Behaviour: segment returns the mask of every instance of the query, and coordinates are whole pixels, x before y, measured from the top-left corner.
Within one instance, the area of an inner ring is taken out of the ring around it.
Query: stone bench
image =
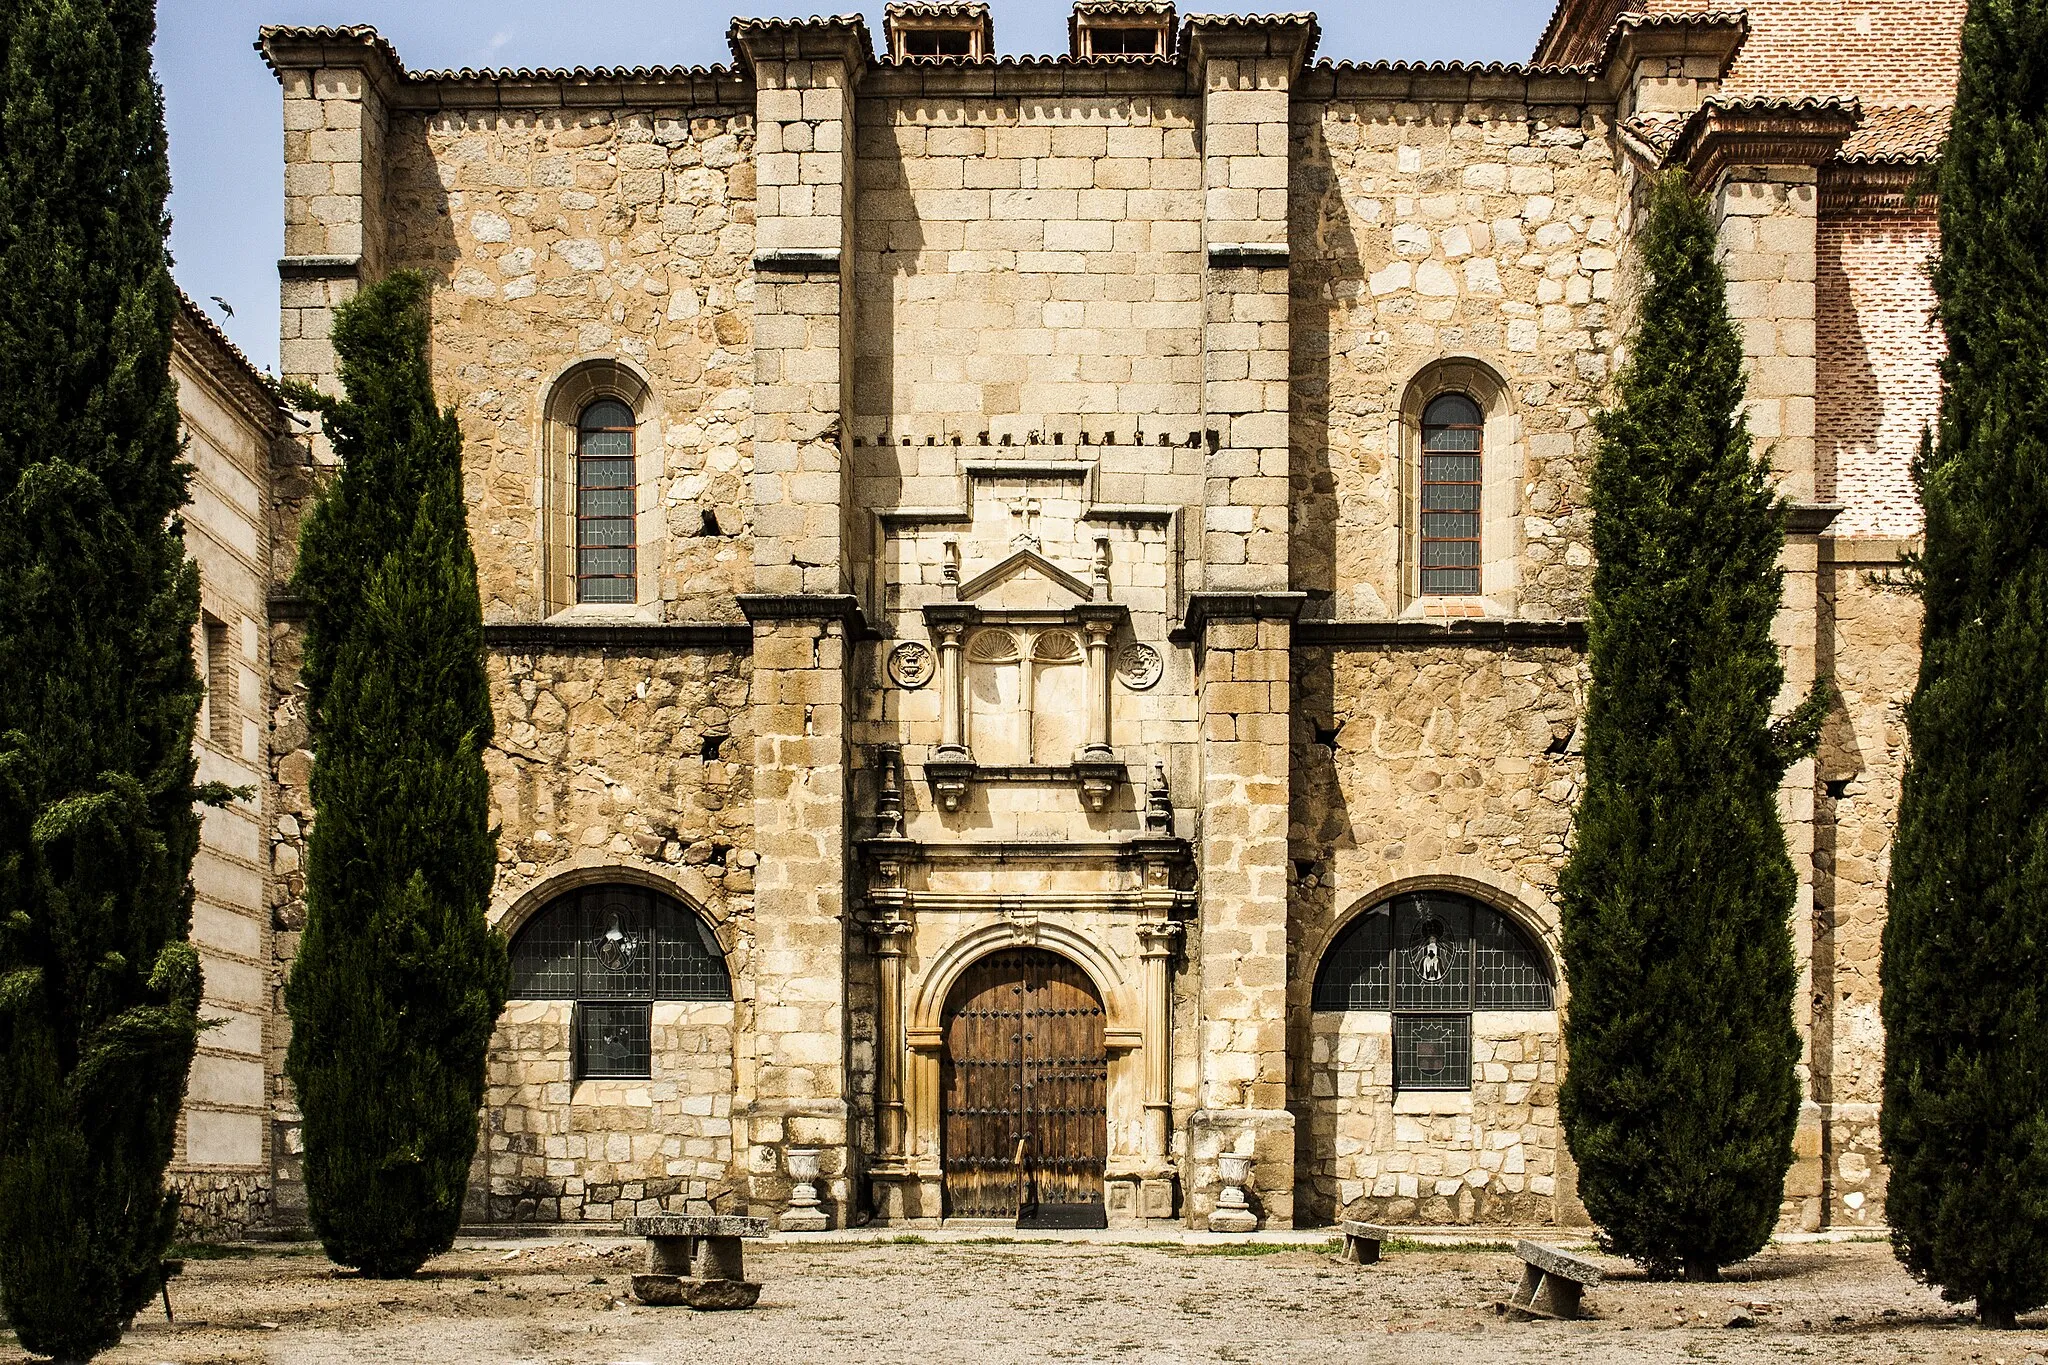
[[[685,1305],[699,1310],[748,1309],[757,1303],[762,1285],[745,1280],[742,1239],[764,1239],[770,1230],[767,1219],[735,1216],[664,1215],[626,1219],[624,1228],[627,1235],[645,1237],[649,1244],[649,1272],[631,1277],[634,1296],[648,1306]]]
[[[1567,1320],[1579,1318],[1583,1289],[1602,1282],[1603,1272],[1591,1262],[1561,1250],[1521,1239],[1514,1250],[1525,1264],[1520,1284],[1505,1308],[1510,1314],[1524,1318],[1540,1317]]]
[[[1339,1226],[1344,1244],[1343,1256],[1346,1261],[1357,1264],[1374,1264],[1380,1260],[1382,1243],[1392,1239],[1397,1235],[1395,1230],[1385,1226],[1350,1220],[1345,1220]]]

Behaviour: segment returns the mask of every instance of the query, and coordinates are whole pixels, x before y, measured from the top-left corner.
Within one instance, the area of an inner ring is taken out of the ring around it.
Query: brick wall
[[[1935,301],[1927,267],[1938,246],[1933,214],[1845,213],[1824,216],[1819,228],[1818,273],[1819,375],[1816,455],[1821,498],[1846,507],[1832,528],[1837,535],[1909,536],[1919,533],[1922,518],[1908,472],[1922,432],[1939,415],[1941,338],[1931,319]]]
[[[1890,104],[1946,104],[1953,100],[1960,53],[1959,36],[1966,0],[1748,0],[1749,34],[1722,88],[1728,95],[1854,93],[1866,106]]]

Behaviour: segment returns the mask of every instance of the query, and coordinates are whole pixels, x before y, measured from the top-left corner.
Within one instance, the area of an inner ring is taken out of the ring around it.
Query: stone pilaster
[[[1184,1155],[1185,1218],[1203,1227],[1222,1189],[1216,1158],[1231,1152],[1255,1157],[1247,1194],[1265,1226],[1292,1225],[1294,1125],[1286,1106],[1286,962],[1291,618],[1300,600],[1289,594],[1289,328],[1288,197],[1292,91],[1313,42],[1310,21],[1296,17],[1253,20],[1192,19],[1186,57],[1202,100],[1205,251],[1204,414],[1211,445],[1204,465],[1200,583],[1186,623],[1197,648],[1202,786],[1199,846],[1202,929],[1199,941],[1201,1108],[1190,1118]]]
[[[748,1113],[755,1206],[774,1208],[789,1198],[784,1152],[790,1147],[819,1149],[823,1206],[838,1227],[850,1222],[858,1180],[848,1092],[847,746],[848,645],[860,614],[848,595],[842,406],[851,347],[846,245],[853,163],[853,98],[871,46],[859,20],[738,20],[731,31],[735,48],[752,69],[756,86],[757,249],[755,257],[754,492],[754,588],[741,604],[754,623],[755,777],[757,848],[757,1064]]]
[[[1308,54],[1310,27],[1304,19],[1246,22],[1197,20],[1192,21],[1189,59],[1203,98],[1204,233],[1207,256],[1204,338],[1204,413],[1214,447],[1205,462],[1201,555],[1204,588],[1221,591],[1260,591],[1286,588],[1289,509],[1289,361],[1288,194],[1291,88]]]
[[[312,30],[264,29],[258,46],[279,80],[283,94],[285,181],[285,254],[281,261],[281,367],[284,375],[338,393],[331,333],[333,310],[383,270],[386,110],[403,73],[394,50],[370,28]]]
[[[757,245],[754,344],[754,585],[761,592],[831,594],[848,590],[843,404],[852,352],[849,217],[853,200],[855,90],[870,50],[865,29],[857,20],[739,20],[732,38],[753,69],[756,86]]]
[[[1794,506],[1781,563],[1784,570],[1781,605],[1772,629],[1786,672],[1777,710],[1783,713],[1799,704],[1814,686],[1819,648],[1819,536],[1835,510],[1814,505],[1816,486],[1818,169],[1839,147],[1855,122],[1854,102],[1793,105],[1709,99],[1693,118],[1680,148],[1696,183],[1710,195],[1718,221],[1730,312],[1742,330],[1747,384],[1746,413],[1751,435],[1769,452],[1781,494]],[[1812,1076],[1832,1062],[1814,1057],[1813,996],[1832,987],[1815,981],[1815,763],[1810,757],[1792,766],[1780,789],[1780,811],[1798,884],[1792,926],[1800,972],[1794,1015],[1802,1041],[1802,1107],[1783,1217],[1789,1226],[1818,1230],[1825,1222],[1825,1117]]]

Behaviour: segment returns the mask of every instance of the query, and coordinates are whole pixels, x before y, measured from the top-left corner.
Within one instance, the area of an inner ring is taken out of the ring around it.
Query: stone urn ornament
[[[1208,1226],[1212,1232],[1250,1232],[1256,1230],[1259,1221],[1248,1206],[1243,1188],[1249,1179],[1253,1158],[1247,1155],[1235,1154],[1221,1154],[1218,1159],[1219,1176],[1223,1187],[1216,1207],[1209,1217]]]
[[[816,1185],[821,1169],[820,1149],[790,1148],[785,1151],[785,1168],[793,1183],[789,1207],[778,1219],[778,1229],[785,1232],[825,1231],[830,1221],[822,1208]]]

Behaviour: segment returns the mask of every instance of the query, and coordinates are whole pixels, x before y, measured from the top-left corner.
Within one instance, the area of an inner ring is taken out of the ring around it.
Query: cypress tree
[[[1590,489],[1597,562],[1590,615],[1591,690],[1584,725],[1585,780],[1571,855],[1560,884],[1568,1006],[1560,1109],[1583,1200],[1610,1248],[1660,1275],[1707,1279],[1766,1244],[1779,1212],[1799,1102],[1792,1003],[1797,973],[1788,923],[1797,888],[1776,803],[1784,770],[1818,735],[1819,692],[1777,727],[1770,718],[1784,675],[1770,632],[1781,594],[1782,517],[1766,457],[1753,449],[1742,414],[1741,336],[1728,314],[1712,215],[1676,172],[1652,183],[1639,244],[1644,277],[1639,316],[1614,406],[1597,417],[1599,441]]]
[[[294,1030],[286,1063],[304,1119],[305,1171],[312,1224],[332,1259],[379,1277],[405,1276],[453,1244],[477,1138],[487,1045],[510,984],[506,944],[484,919],[497,854],[482,753],[492,734],[479,596],[463,501],[460,431],[453,411],[436,408],[426,355],[428,281],[406,272],[370,286],[336,313],[341,399],[294,387],[294,400],[321,413],[342,469],[306,519],[296,580],[309,605],[305,667],[315,759],[311,787],[315,816],[307,847],[307,925],[285,992]]]
[[[166,254],[168,170],[160,93],[151,73],[154,8],[147,0],[0,0],[0,1018],[0,1305],[29,1350],[79,1360],[115,1345],[135,1313],[155,1295],[176,1209],[163,1183],[198,1027],[199,961],[188,940],[198,800],[222,795],[196,787],[192,741],[201,688],[192,654],[199,590],[178,520],[188,489],[169,365],[176,300]]]
[[[1918,684],[1907,713],[1909,748],[1892,868],[1881,972],[1886,1051],[1881,1137],[1890,1172],[1886,1208],[1900,1259],[1954,1301],[1974,1300],[1985,1325],[2011,1327],[2017,1314],[2048,1302],[2048,4],[2041,0],[1972,0],[1964,23],[1958,100],[1939,175],[1941,254],[1933,277],[1948,345],[1940,423],[1916,470],[1926,517],[1925,546],[1914,567],[1924,614]]]

